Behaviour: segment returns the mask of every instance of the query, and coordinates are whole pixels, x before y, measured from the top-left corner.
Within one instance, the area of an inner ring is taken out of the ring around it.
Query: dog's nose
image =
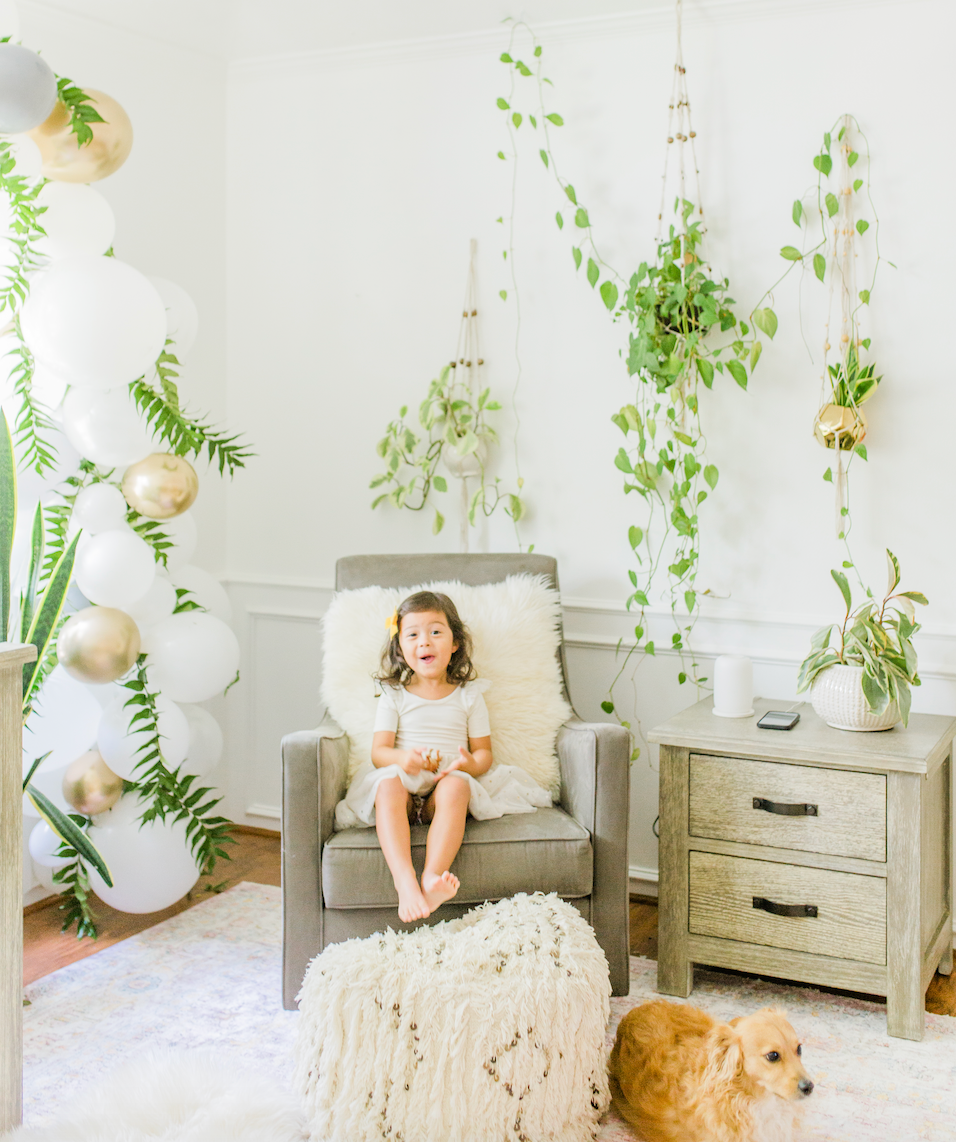
[[[809,1096],[814,1088],[814,1083],[806,1077],[798,1082],[798,1088],[803,1096]]]

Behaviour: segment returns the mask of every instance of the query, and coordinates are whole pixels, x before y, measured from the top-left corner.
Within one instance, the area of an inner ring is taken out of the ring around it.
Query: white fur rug
[[[561,677],[557,657],[561,613],[559,595],[539,576],[517,575],[495,584],[471,586],[456,582],[443,582],[398,589],[374,587],[336,593],[323,620],[324,639],[322,696],[330,714],[350,738],[349,779],[370,755],[378,689],[371,676],[379,671],[389,615],[412,592],[427,589],[448,594],[473,637],[473,661],[480,678],[491,684],[484,694],[491,721],[493,755],[497,763],[521,767],[556,799],[561,785],[554,741],[558,730],[572,713],[561,692]]]
[[[24,1127],[9,1136],[9,1142],[308,1142],[309,1134],[299,1100],[278,1086],[273,1080],[213,1051],[190,1052],[154,1051],[118,1068],[105,1083],[97,1084],[71,1102],[68,1119],[35,1128]]]

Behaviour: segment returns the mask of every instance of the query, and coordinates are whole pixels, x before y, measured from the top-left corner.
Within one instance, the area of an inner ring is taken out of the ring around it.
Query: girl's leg
[[[411,859],[408,811],[410,796],[398,776],[381,780],[376,793],[375,805],[376,813],[376,828],[381,847],[392,876],[399,898],[399,916],[402,921],[408,922],[427,917],[430,913],[430,908],[419,885]]]
[[[426,803],[426,810],[432,816],[427,838],[425,868],[422,877],[422,889],[431,912],[453,897],[459,889],[459,879],[448,871],[462,843],[470,796],[469,782],[451,775],[440,780]]]

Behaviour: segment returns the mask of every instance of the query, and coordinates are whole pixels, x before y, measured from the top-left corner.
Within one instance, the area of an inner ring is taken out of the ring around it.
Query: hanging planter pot
[[[896,701],[891,701],[883,713],[874,715],[870,710],[862,688],[863,666],[839,664],[829,666],[819,673],[813,681],[810,693],[811,705],[818,716],[831,727],[844,730],[863,732],[883,731],[891,728],[902,718]]]
[[[484,442],[482,440],[474,452],[459,454],[455,448],[449,446],[442,450],[442,459],[450,475],[456,478],[463,478],[479,476],[483,470],[486,454]]]
[[[841,451],[851,451],[865,439],[868,425],[863,411],[858,407],[847,407],[830,403],[823,406],[817,414],[814,425],[814,434],[819,443],[827,448],[833,449],[838,446]]]

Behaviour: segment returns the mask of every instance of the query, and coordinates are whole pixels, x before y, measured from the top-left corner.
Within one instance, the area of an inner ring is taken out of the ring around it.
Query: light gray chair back
[[[373,586],[395,588],[442,580],[455,580],[474,586],[500,582],[514,574],[543,575],[555,590],[559,590],[557,563],[555,558],[543,555],[516,553],[443,553],[439,554],[415,554],[357,555],[339,559],[336,564],[336,590],[350,590]],[[565,696],[569,700],[563,629],[559,621],[559,659]]]

